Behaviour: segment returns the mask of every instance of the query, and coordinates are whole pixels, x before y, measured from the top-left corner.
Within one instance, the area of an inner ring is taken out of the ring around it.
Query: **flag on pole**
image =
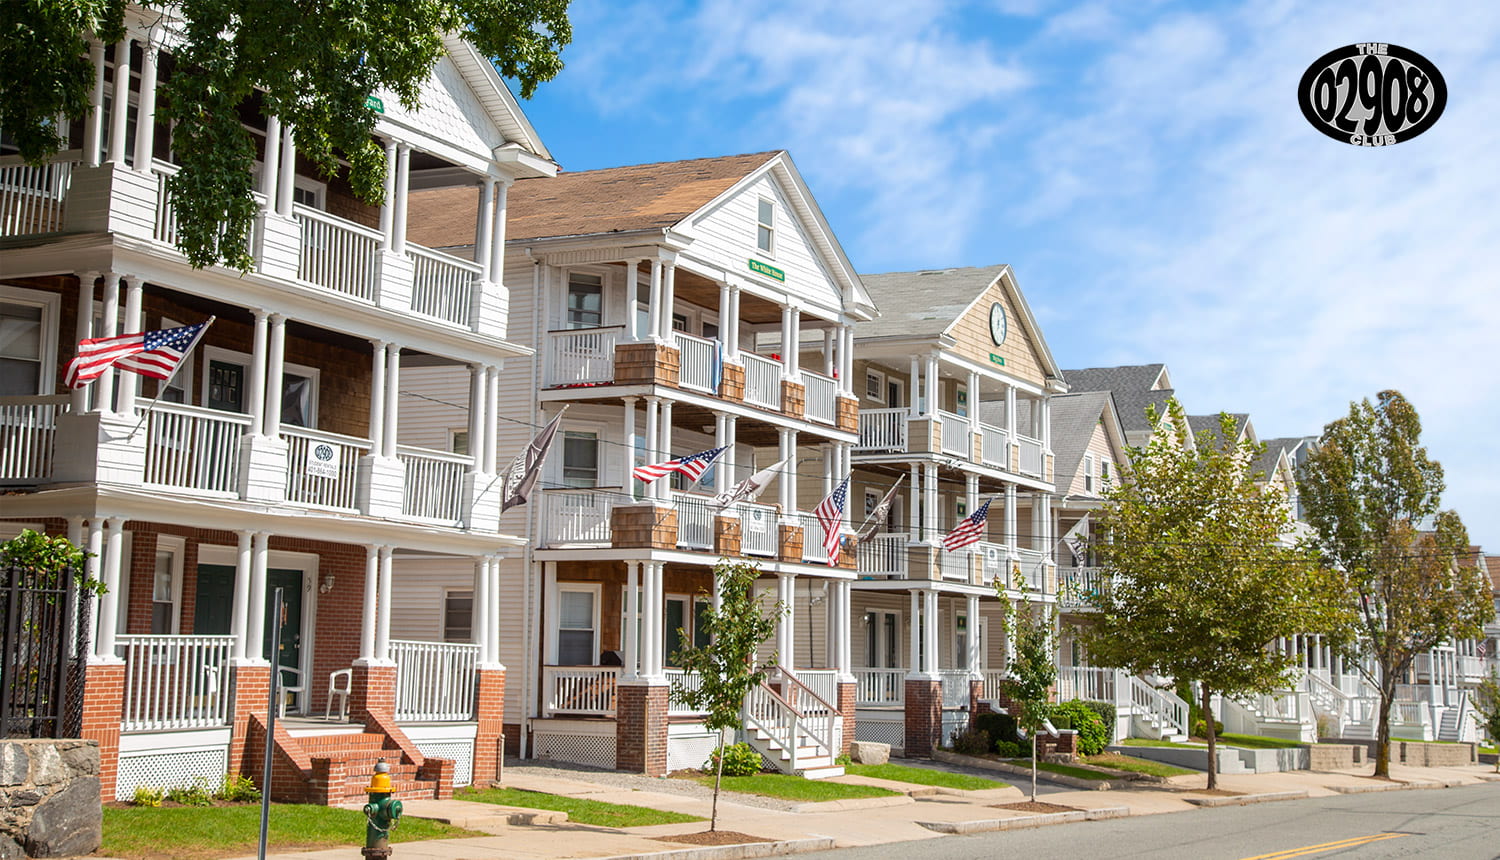
[[[1488,639],[1483,640],[1479,640],[1476,646],[1476,656],[1482,659],[1487,656]]]
[[[887,492],[867,518],[867,524],[858,535],[858,540],[862,542],[868,539],[886,525],[897,490],[906,476],[902,474]]]
[[[830,494],[814,510],[815,517],[822,526],[824,534],[823,545],[827,554],[829,567],[838,565],[841,553],[840,529],[848,495],[848,490],[850,478],[846,476]]]
[[[514,459],[505,473],[501,494],[501,504],[502,512],[527,503],[539,480],[543,463],[556,436],[562,415],[561,412],[533,438],[525,450]]]
[[[987,518],[988,509],[992,500],[986,500],[975,512],[967,517],[943,538],[943,546],[946,551],[952,552],[978,542],[983,535]]]
[[[112,367],[116,367],[156,379],[168,379],[195,345],[212,321],[211,319],[199,324],[146,332],[85,339],[79,342],[77,353],[66,368],[65,383],[71,388],[82,388]]]
[[[632,470],[632,475],[639,480],[648,484],[672,472],[681,473],[691,481],[697,482],[728,446],[722,446],[701,452],[655,464],[640,465]]]
[[[1061,539],[1069,549],[1073,556],[1075,567],[1082,562],[1085,550],[1083,533],[1089,522],[1089,512],[1086,513],[1071,527],[1065,532]]]
[[[742,501],[754,501],[777,474],[792,459],[788,457],[768,467],[753,474],[724,493],[715,496],[714,505],[718,510]]]

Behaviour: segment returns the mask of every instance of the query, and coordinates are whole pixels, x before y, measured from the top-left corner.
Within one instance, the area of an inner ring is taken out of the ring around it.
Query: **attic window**
[[[1084,491],[1090,493],[1094,492],[1095,486],[1095,459],[1093,454],[1085,454],[1084,459],[1083,480],[1084,478]]]
[[[774,255],[774,203],[770,199],[760,198],[758,204],[757,249],[769,255]]]

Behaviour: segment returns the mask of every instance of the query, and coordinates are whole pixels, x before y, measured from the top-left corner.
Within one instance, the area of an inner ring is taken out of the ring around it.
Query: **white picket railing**
[[[1074,609],[1085,609],[1092,608],[1096,600],[1104,594],[1108,584],[1108,579],[1102,569],[1095,567],[1079,567],[1077,568],[1059,568],[1059,599],[1063,608]]]
[[[904,668],[857,668],[852,671],[856,679],[856,705],[861,706],[870,706],[875,707],[900,705],[904,704],[904,680],[908,670]]]
[[[906,577],[908,568],[908,548],[910,541],[910,535],[902,533],[887,533],[873,535],[857,544],[857,571],[862,574]]]
[[[117,653],[125,662],[121,730],[126,732],[228,726],[228,663],[235,639],[231,636],[130,635],[117,637]]]
[[[981,459],[984,464],[1006,470],[1009,466],[1007,437],[1006,430],[981,423],[980,427],[981,441]]]
[[[463,476],[472,466],[472,457],[428,449],[399,445],[397,455],[404,466],[403,516],[436,520],[451,524],[459,521],[463,513]]]
[[[971,583],[973,576],[973,562],[974,556],[970,549],[966,547],[954,551],[942,550],[938,556],[940,575],[942,579],[965,583]]]
[[[296,203],[293,207],[293,216],[301,225],[299,276],[301,280],[350,296],[370,301],[375,299],[374,287],[377,281],[377,258],[383,236],[377,231]]]
[[[981,541],[974,545],[975,553],[981,557],[981,584],[990,585],[998,579],[1003,583],[1008,583],[1010,574],[1009,551],[1005,545],[986,541]]]
[[[1117,669],[1110,668],[1079,666],[1060,666],[1057,683],[1059,700],[1081,699],[1094,701],[1115,702]]]
[[[1009,587],[1018,589],[1023,581],[1026,587],[1033,595],[1046,593],[1044,553],[1040,551],[1022,548],[1018,548],[1016,552],[1019,557],[1020,581],[1015,581],[1015,570],[1012,569]]]
[[[57,416],[70,410],[70,395],[44,395],[40,396],[0,396],[0,484],[50,479],[54,465]]]
[[[743,353],[739,354],[745,370],[745,401],[750,404],[775,410],[781,410],[781,376],[782,366],[779,362],[751,353]]]
[[[969,702],[969,675],[967,669],[942,669],[938,671],[943,708],[965,708]]]
[[[786,678],[784,688],[786,695],[781,695],[765,684],[754,687],[746,697],[743,711],[746,729],[757,729],[783,750],[790,760],[785,764],[772,760],[777,767],[790,772],[796,772],[805,768],[801,758],[804,739],[810,742],[816,756],[825,756],[831,761],[840,747],[834,731],[838,715],[836,709],[793,678]]]
[[[616,695],[619,667],[600,667],[580,666],[576,667],[544,666],[542,680],[543,704],[543,716],[550,717],[558,714],[581,715],[614,716],[616,708]]]
[[[26,164],[17,156],[0,157],[0,237],[30,235],[60,231],[63,226],[72,170],[80,154],[74,150],[58,153],[53,162],[35,167]]]
[[[860,410],[858,417],[859,421],[859,440],[855,446],[855,451],[905,451],[907,446],[907,429],[909,410],[902,408]]]
[[[158,403],[146,420],[146,450],[144,482],[152,485],[227,494],[238,494],[240,467],[240,439],[251,421],[247,415],[179,404]]]
[[[542,520],[543,540],[547,546],[580,545],[609,545],[611,541],[611,515],[617,492],[588,489],[557,489],[546,491],[543,496],[544,514]]]
[[[390,654],[397,666],[395,716],[396,720],[431,721],[467,721],[475,718],[477,673],[480,646],[476,644],[397,640],[390,640]]]
[[[736,507],[740,517],[741,533],[741,555],[769,558],[777,556],[779,551],[779,526],[777,509],[772,506],[747,503],[741,503]]]
[[[1136,708],[1137,712],[1154,717],[1158,727],[1163,733],[1190,734],[1188,724],[1188,708],[1185,702],[1169,691],[1158,689],[1138,676],[1131,675],[1130,680],[1131,704]]]
[[[833,705],[837,706],[839,700],[838,689],[838,672],[834,669],[798,669],[794,671],[796,679],[820,697]]]
[[[413,260],[414,266],[411,306],[413,311],[460,325],[469,325],[475,286],[483,270],[479,264],[420,246],[408,243],[407,251]]]
[[[678,689],[691,690],[696,690],[702,687],[702,676],[698,673],[682,669],[666,668],[664,672],[669,682],[669,689],[673,691]],[[675,693],[669,693],[668,715],[677,716],[688,716],[702,713],[702,711],[691,708],[680,702]]]
[[[371,449],[371,441],[307,428],[282,425],[281,434],[288,444],[286,476],[286,500],[290,502],[347,511],[357,511],[357,478],[359,461],[362,455]],[[335,475],[322,474],[321,470],[335,471]]]
[[[1044,471],[1044,459],[1042,442],[1036,439],[1017,434],[1016,441],[1019,446],[1019,473],[1036,476],[1042,476]]]
[[[1007,670],[982,670],[984,695],[987,699],[994,700],[996,695],[1002,688],[1004,682],[1011,678]]]
[[[808,420],[831,425],[837,422],[837,381],[830,377],[809,371],[802,371],[801,376],[805,389],[804,415]]]
[[[719,357],[719,347],[716,341],[673,331],[674,344],[679,351],[680,368],[678,384],[682,387],[712,394],[717,392],[718,377],[721,371]]]
[[[825,534],[823,526],[813,514],[805,512],[794,512],[785,517],[795,524],[801,526],[803,535],[802,558],[803,562],[818,563],[824,563],[828,561],[829,555],[824,543]]]
[[[683,548],[701,550],[712,550],[714,546],[715,514],[717,509],[714,505],[710,496],[673,492],[672,497],[673,505],[677,513],[677,545]]]
[[[547,387],[600,384],[613,382],[615,349],[623,330],[621,325],[601,328],[550,331],[548,335],[548,363],[546,383]]]
[[[154,159],[151,169],[157,180],[156,204],[153,237],[156,241],[175,246],[177,239],[177,222],[172,200],[172,195],[169,189],[169,179],[178,172],[179,168],[175,165]]]
[[[940,447],[943,452],[960,456],[967,460],[972,456],[972,445],[969,420],[965,417],[939,410],[938,415],[940,427]]]

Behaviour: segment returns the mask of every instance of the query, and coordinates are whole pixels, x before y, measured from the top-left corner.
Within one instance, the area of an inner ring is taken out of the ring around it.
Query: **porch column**
[[[488,634],[491,622],[489,615],[490,599],[489,589],[490,585],[489,573],[491,560],[488,556],[481,556],[474,559],[473,592],[471,611],[471,640],[479,649],[478,662],[482,664],[492,662],[495,656],[489,651],[490,638]]]
[[[922,659],[922,637],[921,590],[914,588],[909,591],[910,599],[908,629],[909,650],[908,661],[908,677],[920,675]]]
[[[978,476],[974,474],[967,474],[965,477],[965,492],[966,512],[971,515],[978,509],[979,501],[979,485]]]
[[[158,55],[157,39],[154,33],[149,33],[141,43],[143,53],[136,130],[134,144],[134,170],[144,174],[150,174],[153,157],[155,122]]]
[[[118,622],[124,529],[124,517],[111,517],[105,520],[105,553],[102,568],[102,580],[107,590],[100,600],[98,609],[99,613],[98,637],[95,655],[112,659],[115,655]]]
[[[837,376],[836,360],[834,352],[835,332],[833,327],[826,327],[823,331],[823,362],[824,366],[823,373],[830,377]]]
[[[266,201],[265,209],[274,211],[277,190],[279,186],[279,168],[281,144],[281,125],[278,115],[273,114],[267,117],[264,148],[262,159],[262,172],[260,190]]]
[[[123,278],[126,286],[126,294],[123,324],[124,333],[135,333],[143,331],[142,311],[142,279],[133,275],[128,275]],[[132,373],[120,376],[119,411],[124,417],[134,417],[137,392],[142,377],[138,374]]]
[[[260,436],[264,434],[265,394],[269,312],[263,309],[253,309],[252,348],[246,403],[250,421],[247,433],[252,436]]]
[[[77,308],[75,318],[75,344],[92,336],[92,312],[94,288],[100,274],[95,271],[78,272]],[[81,414],[88,411],[89,386],[71,389],[71,409],[74,414]]]
[[[1005,387],[1005,404],[1007,449],[1004,467],[1006,471],[1010,471],[1012,467],[1012,453],[1017,446],[1016,437],[1017,424],[1016,419],[1017,400],[1015,386],[1008,384]]]
[[[645,654],[641,675],[650,680],[660,680],[663,676],[663,617],[664,607],[663,580],[664,564],[660,562],[643,562],[645,576],[644,593],[645,606],[643,611],[646,622],[643,632],[642,648]]]
[[[500,368],[491,366],[486,369],[486,431],[482,440],[482,447],[484,471],[488,474],[496,474],[498,465],[498,424],[500,412]]]
[[[375,657],[381,664],[391,663],[390,652],[390,632],[392,608],[392,564],[393,548],[389,546],[382,546],[379,551],[379,593],[377,623],[375,635]]]
[[[627,572],[627,581],[625,599],[625,615],[622,638],[623,665],[621,671],[622,680],[636,680],[640,673],[639,635],[640,619],[640,586],[641,562],[629,560],[626,564]]]
[[[714,411],[715,429],[715,447],[723,447],[727,449],[721,453],[715,467],[714,493],[719,494],[726,493],[731,485],[726,455],[732,453],[733,439],[728,415],[721,411]]]
[[[278,437],[280,433],[284,375],[285,317],[280,314],[272,314],[269,319],[269,337],[266,376],[266,392],[262,422],[265,436],[272,438]]]
[[[922,414],[922,400],[925,389],[921,385],[921,359],[914,354],[910,360],[908,387],[909,407],[911,417],[915,418]]]
[[[663,291],[662,264],[660,259],[651,260],[648,314],[648,333],[645,339],[660,340],[661,322],[663,315],[670,319],[670,314],[663,311]]]
[[[852,582],[848,580],[840,580],[835,585],[836,592],[839,596],[839,610],[837,618],[839,623],[840,633],[837,668],[841,676],[852,678]]]
[[[244,660],[250,657],[247,636],[249,612],[250,580],[252,576],[252,544],[253,532],[246,530],[237,532],[236,566],[231,617],[231,633],[235,639],[232,648],[232,657],[237,660]]]
[[[112,83],[110,116],[111,124],[107,148],[107,161],[123,165],[125,157],[125,140],[127,131],[130,58],[131,41],[127,36],[115,45],[114,54],[115,64]]]
[[[83,155],[84,163],[92,167],[100,164],[100,144],[102,137],[103,109],[103,93],[105,73],[104,54],[104,46],[96,40],[89,40],[89,60],[93,71],[89,105],[84,124]]]
[[[1047,453],[1051,453],[1051,443],[1050,397],[1044,395],[1037,400],[1037,410],[1040,417],[1040,432],[1039,437],[1043,444],[1043,450]]]
[[[638,267],[640,261],[636,259],[623,260],[622,280],[625,314],[625,331],[629,340],[642,341],[650,339],[651,322],[654,318],[649,293],[647,304],[647,319],[644,330],[639,319],[638,307],[639,301]]]
[[[258,532],[253,535],[247,606],[247,628],[245,633],[247,658],[256,661],[263,660],[267,588],[268,532]]]
[[[843,477],[852,475],[852,443],[837,443],[834,448],[840,453],[838,476]],[[847,500],[840,518],[840,532],[848,531],[852,529],[853,507],[853,502]]]
[[[625,493],[633,497],[633,479],[634,458],[638,442],[636,430],[637,425],[636,408],[639,397],[623,397],[624,406],[622,426],[623,448],[621,458],[620,484]]]
[[[740,466],[736,452],[737,444],[737,416],[729,413],[726,417],[727,429],[728,448],[722,456],[721,461],[723,465],[724,483],[722,492],[728,492],[737,482],[737,472]]]
[[[283,124],[281,129],[282,137],[280,152],[280,163],[278,169],[276,206],[278,214],[286,218],[291,218],[295,184],[296,162],[296,149],[293,128],[290,124]]]
[[[365,572],[359,657],[361,661],[371,661],[375,658],[376,648],[376,629],[377,625],[380,553],[380,547],[374,544],[366,545]]]
[[[396,202],[396,176],[398,168],[397,151],[397,143],[394,138],[386,139],[385,148],[386,171],[383,183],[383,196],[379,214],[380,252],[388,252],[392,250],[393,227]]]
[[[795,676],[795,574],[783,573],[778,575],[777,599],[785,609],[778,619],[776,630],[777,658],[778,663]]]
[[[404,254],[407,240],[407,216],[411,146],[401,141],[397,147],[396,203],[392,218],[392,232],[391,251],[396,254]]]
[[[721,281],[719,285],[719,339],[723,347],[723,355],[725,359],[729,360],[729,343],[733,329],[729,327],[732,318],[731,309],[731,288],[727,281]]]
[[[924,608],[923,629],[925,657],[923,671],[929,674],[935,674],[939,668],[938,651],[938,596],[936,591],[929,590],[924,593]]]
[[[386,377],[381,456],[392,460],[397,456],[400,359],[401,347],[393,344],[386,348]]]
[[[966,387],[967,409],[970,431],[976,438],[980,432],[980,423],[979,406],[981,402],[980,390],[981,380],[977,372],[969,371]]]
[[[645,399],[645,463],[661,462],[660,452],[658,448],[659,440],[658,430],[660,398],[648,395]],[[653,485],[643,485],[642,497],[646,499],[654,499],[658,497],[657,491]],[[633,488],[635,478],[631,477],[627,486]]]
[[[971,594],[967,596],[966,611],[966,642],[968,654],[965,654],[970,680],[981,680],[983,676],[981,671],[982,661],[980,634],[980,601],[978,595]],[[985,691],[990,695],[994,691]]]
[[[935,415],[941,408],[939,380],[939,359],[935,352],[926,359],[926,368],[924,382],[926,387],[927,413]]]
[[[488,372],[485,366],[473,363],[470,367],[470,395],[468,433],[468,453],[474,460],[473,470],[480,472],[485,471],[483,452],[488,430]]]
[[[832,493],[835,480],[835,474],[838,467],[837,458],[838,454],[836,443],[826,442],[821,446],[823,455],[823,485],[822,498],[826,498]]]
[[[489,583],[488,587],[489,603],[488,613],[490,624],[486,639],[488,653],[493,664],[501,667],[501,633],[500,629],[501,607],[500,582],[502,556],[494,555],[490,557],[487,572]]]
[[[739,361],[740,338],[739,337],[742,290],[736,285],[730,285],[729,290],[729,297],[727,309],[728,320],[721,314],[721,335],[724,339],[725,349],[725,361]]]
[[[481,280],[485,282],[494,282],[493,271],[493,234],[495,223],[493,211],[496,181],[493,177],[484,177],[480,184],[480,192],[476,222],[476,231],[474,259],[481,267]]]
[[[103,581],[104,539],[104,520],[97,517],[91,517],[88,522],[87,531],[87,547],[88,555],[85,561],[85,569],[90,580]],[[98,650],[100,618],[102,612],[96,611],[90,617],[90,640],[95,646],[94,654],[100,654]]]
[[[661,339],[670,345],[673,341],[673,311],[675,304],[675,272],[676,266],[674,262],[662,262],[661,266],[662,272],[662,287],[663,305]]]
[[[800,313],[798,308],[790,304],[782,306],[782,327],[781,348],[783,371],[783,379],[797,381],[799,370],[798,362]]]
[[[104,277],[101,326],[95,337],[109,337],[118,334],[119,282],[123,276],[109,271]],[[115,369],[110,367],[97,379],[94,406],[96,411],[109,413],[114,411]],[[92,314],[92,304],[83,310],[88,313]]]
[[[1015,557],[1014,551],[1017,544],[1017,492],[1015,484],[1007,484],[1005,488],[1004,505],[1004,526],[1005,542],[1010,551],[1010,556]]]
[[[372,447],[370,452],[378,457],[383,450],[384,426],[384,410],[386,383],[385,373],[388,344],[382,340],[371,341],[372,349],[372,361],[368,432]]]
[[[921,508],[921,473],[920,466],[914,461],[909,468],[909,486],[908,490],[909,500],[906,511],[907,519],[907,529],[911,536],[911,540],[922,541],[924,537],[921,532],[920,512]]]
[[[854,358],[854,343],[855,339],[853,326],[845,325],[841,328],[843,337],[840,349],[840,362],[841,378],[844,382],[843,391],[847,394],[854,394],[853,366]]]
[[[783,516],[794,512],[796,503],[794,480],[796,469],[796,448],[795,431],[788,428],[778,428],[779,442],[779,459],[786,461],[779,482],[779,501]]]
[[[491,283],[504,283],[504,255],[507,231],[508,191],[512,181],[509,177],[497,181],[493,206],[489,270]]]
[[[938,473],[936,465],[932,463],[927,463],[922,465],[924,470],[924,481],[923,526],[924,540],[935,543],[939,542],[941,538],[938,514]]]
[[[662,399],[659,404],[660,412],[659,429],[661,436],[659,447],[664,460],[672,457],[672,438],[673,432],[672,421],[673,401],[669,399]],[[671,488],[670,479],[665,477],[655,482],[652,486],[657,489],[659,498],[667,501],[671,498],[670,490]]]

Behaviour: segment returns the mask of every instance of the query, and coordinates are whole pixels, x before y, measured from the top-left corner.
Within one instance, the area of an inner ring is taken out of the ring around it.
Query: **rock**
[[[66,781],[68,774],[61,756],[55,744],[48,744],[33,749],[31,754],[32,764],[31,780],[35,785],[46,786]]]
[[[38,804],[42,799],[42,793],[34,789],[20,789],[10,794],[7,802],[10,807],[17,807],[32,806]]]
[[[74,775],[96,775],[99,770],[99,756],[97,742],[93,741],[82,741],[62,749],[62,758],[65,765],[71,770]]]
[[[17,785],[27,782],[29,774],[30,761],[26,745],[18,742],[0,743],[0,785]]]
[[[26,855],[21,846],[7,834],[0,833],[0,860],[26,860]]]
[[[34,858],[67,857],[92,853],[100,847],[102,836],[102,809],[100,797],[100,780],[96,777],[86,777],[75,780],[64,790],[50,797],[37,808],[27,833],[25,847],[28,855]]]
[[[854,762],[865,764],[884,764],[888,762],[890,757],[890,744],[860,741],[856,741],[851,744],[851,757]]]

